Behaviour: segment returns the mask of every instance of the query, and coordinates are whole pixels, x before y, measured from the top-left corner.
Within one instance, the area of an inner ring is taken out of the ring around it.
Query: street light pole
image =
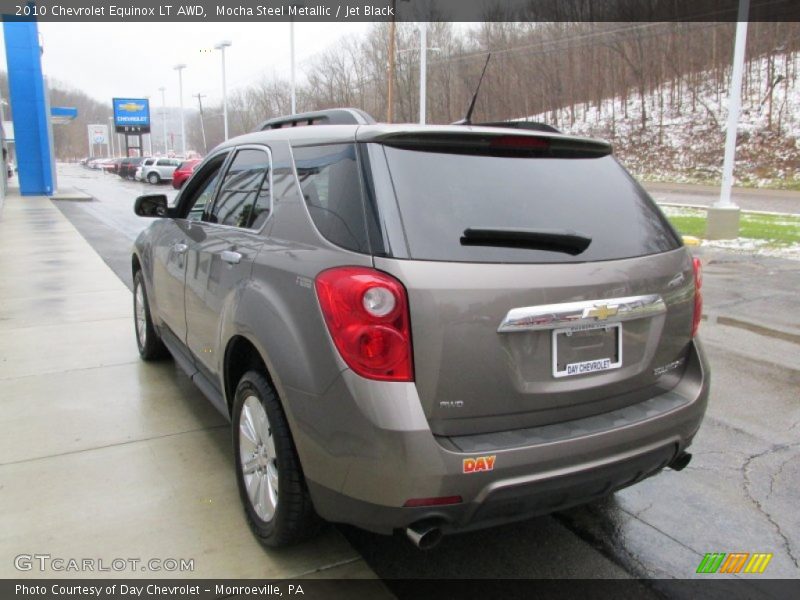
[[[162,96],[162,115],[163,135],[164,155],[166,156],[168,153],[167,128],[166,102],[165,99],[165,90],[166,88],[162,86],[159,90]]]
[[[720,199],[716,205],[720,207],[734,207],[731,197],[737,130],[741,107],[741,92],[748,21],[749,0],[740,0],[739,13],[737,23],[728,110],[728,117],[721,191]]]
[[[290,72],[291,110],[291,114],[296,114],[296,87],[295,54],[294,20],[290,17],[290,63],[291,61]]]
[[[180,111],[181,133],[181,140],[182,156],[185,157],[186,155],[185,120],[183,100],[182,75],[182,70],[186,68],[186,64],[181,63],[174,66],[174,70],[178,70],[179,82],[179,103]]]
[[[225,50],[226,47],[230,47],[233,43],[229,40],[224,40],[215,45],[215,49],[221,50],[222,76],[222,85],[223,107],[224,135],[224,140],[229,139],[229,136],[227,102],[226,77]]]
[[[111,157],[114,157],[116,154],[114,146],[114,137],[113,116],[108,118],[109,123],[108,140],[109,138],[111,153]]]
[[[738,238],[739,232],[740,208],[733,202],[731,197],[733,182],[737,131],[741,107],[741,94],[749,13],[749,0],[740,0],[739,4],[729,97],[726,139],[721,187],[719,200],[707,210],[707,223],[706,238],[711,239],[729,239]]]
[[[148,147],[148,156],[151,156],[153,154],[152,147],[152,133],[147,133]],[[148,116],[150,113],[150,97],[151,96],[147,95],[143,97],[147,100],[148,106]],[[144,148],[140,148],[141,152],[144,153]],[[152,132],[152,124],[150,128]]]
[[[420,124],[426,124],[426,97],[427,93],[426,89],[427,79],[427,22],[420,22],[420,77],[419,120]]]

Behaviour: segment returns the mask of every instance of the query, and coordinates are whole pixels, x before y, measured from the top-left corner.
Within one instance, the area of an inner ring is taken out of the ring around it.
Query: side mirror
[[[134,211],[136,215],[143,217],[169,217],[169,212],[167,196],[163,194],[149,194],[137,197],[134,204]]]

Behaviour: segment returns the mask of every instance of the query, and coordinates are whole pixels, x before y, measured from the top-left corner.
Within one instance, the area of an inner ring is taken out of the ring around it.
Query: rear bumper
[[[347,371],[315,405],[336,406],[339,413],[322,427],[317,420],[313,432],[308,429],[309,398],[290,403],[296,428],[295,435],[315,508],[324,519],[351,524],[384,534],[420,521],[434,521],[446,531],[470,530],[551,512],[599,498],[660,471],[691,443],[705,413],[709,388],[709,374],[700,344],[695,341],[691,346],[684,372],[675,388],[633,406],[597,416],[549,426],[489,434],[455,437],[436,437],[429,430],[413,384],[388,384],[364,380]],[[402,506],[410,499],[461,496],[462,502],[453,505],[409,508]],[[494,456],[492,469],[464,473],[465,459]]]

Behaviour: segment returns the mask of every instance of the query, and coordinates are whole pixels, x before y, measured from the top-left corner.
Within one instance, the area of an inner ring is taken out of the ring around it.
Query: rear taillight
[[[701,319],[703,306],[702,291],[702,266],[699,258],[693,258],[694,280],[695,285],[694,308],[692,327],[691,334],[694,338],[697,334]]]
[[[337,349],[344,360],[353,371],[365,378],[387,381],[413,381],[413,362],[407,296],[404,286],[393,277],[373,269],[360,267],[344,267],[325,270],[317,276],[315,286],[324,318]]]

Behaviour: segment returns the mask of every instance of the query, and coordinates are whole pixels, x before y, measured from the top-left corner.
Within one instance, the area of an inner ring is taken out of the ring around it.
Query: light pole
[[[186,68],[186,64],[181,63],[174,66],[174,70],[178,71],[179,81],[179,103],[180,111],[181,133],[181,140],[182,156],[185,157],[186,153],[185,124],[183,99],[182,78],[182,70]]]
[[[291,114],[296,114],[296,82],[295,57],[294,21],[292,17],[290,20],[290,80],[291,102]]]
[[[162,116],[163,134],[164,156],[168,155],[167,127],[166,101],[165,100],[165,89],[167,89],[163,86],[158,89],[161,93],[162,99]]]
[[[151,156],[153,154],[152,143],[152,133],[147,133],[148,145],[148,156]],[[150,113],[150,96],[145,94],[144,98],[147,100],[148,110],[148,116]],[[152,132],[152,124],[150,124],[150,128]],[[142,147],[141,152],[144,153],[144,149]]]
[[[230,47],[233,43],[229,40],[223,40],[214,46],[214,48],[221,51],[222,77],[223,114],[224,128],[224,140],[227,140],[229,136],[227,104],[226,77],[225,50],[226,47]]]
[[[420,37],[420,77],[419,120],[420,124],[426,124],[426,103],[427,65],[427,22],[421,22],[419,27]]]
[[[109,124],[108,139],[110,144],[111,156],[112,158],[116,155],[113,138],[114,136],[114,126],[113,117],[108,117]]]
[[[706,237],[710,239],[731,239],[739,237],[740,208],[733,202],[731,197],[735,156],[737,131],[741,107],[741,93],[749,12],[749,0],[740,0],[739,5],[728,107],[728,116],[720,199],[708,209]]]

